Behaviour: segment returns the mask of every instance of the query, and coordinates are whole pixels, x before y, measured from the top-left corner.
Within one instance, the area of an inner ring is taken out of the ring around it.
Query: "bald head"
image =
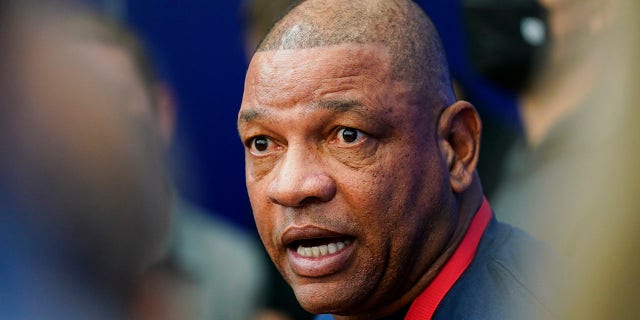
[[[407,82],[425,98],[427,103],[445,107],[452,103],[454,99],[446,58],[438,33],[430,20],[417,4],[409,0],[352,0],[348,1],[334,0],[306,0],[293,7],[289,12],[274,25],[257,49],[258,52],[262,51],[311,48],[349,43],[364,44],[380,44],[387,48],[391,59],[391,71],[394,79]]]

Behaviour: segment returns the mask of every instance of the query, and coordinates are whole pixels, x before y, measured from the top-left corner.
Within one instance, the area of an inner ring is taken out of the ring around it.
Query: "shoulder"
[[[554,313],[554,294],[561,285],[559,281],[564,265],[563,261],[550,247],[518,229],[499,222],[493,219],[488,227],[481,241],[474,260],[443,301],[435,314],[447,319],[468,317],[472,313],[476,319],[541,319],[551,318]]]

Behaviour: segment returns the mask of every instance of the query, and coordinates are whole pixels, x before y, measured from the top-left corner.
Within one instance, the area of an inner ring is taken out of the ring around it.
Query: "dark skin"
[[[302,306],[311,312],[335,314],[337,319],[378,319],[402,311],[424,290],[456,248],[482,198],[481,188],[475,173],[481,126],[476,112],[468,102],[448,101],[444,108],[431,109],[424,105],[408,84],[393,78],[389,54],[385,46],[369,44],[344,44],[317,48],[267,51],[255,54],[248,71],[238,125],[240,135],[246,147],[246,167],[247,185],[259,233],[271,258],[293,289]],[[313,255],[305,253],[304,249],[329,247],[340,242],[345,246],[334,253]]]

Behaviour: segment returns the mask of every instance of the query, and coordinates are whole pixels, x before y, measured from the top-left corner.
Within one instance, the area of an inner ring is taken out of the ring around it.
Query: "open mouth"
[[[299,255],[306,258],[317,258],[332,255],[342,251],[352,243],[353,239],[350,237],[331,237],[329,238],[320,238],[299,240],[291,243],[288,247]]]
[[[351,262],[356,256],[356,237],[339,232],[329,230],[317,227],[309,226],[298,228],[293,227],[283,233],[282,240],[286,246],[289,265],[294,274],[301,277],[316,278],[329,276],[345,270],[350,266]]]

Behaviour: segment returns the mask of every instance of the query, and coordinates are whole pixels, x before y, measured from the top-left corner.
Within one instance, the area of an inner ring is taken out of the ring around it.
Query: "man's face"
[[[309,312],[354,313],[373,312],[400,299],[426,271],[440,253],[451,230],[446,198],[450,191],[446,165],[436,141],[436,107],[418,105],[407,83],[392,79],[389,54],[383,46],[347,44],[338,46],[261,52],[255,55],[248,70],[238,123],[240,135],[246,147],[246,182],[258,230],[271,259],[294,290],[299,301]]]

